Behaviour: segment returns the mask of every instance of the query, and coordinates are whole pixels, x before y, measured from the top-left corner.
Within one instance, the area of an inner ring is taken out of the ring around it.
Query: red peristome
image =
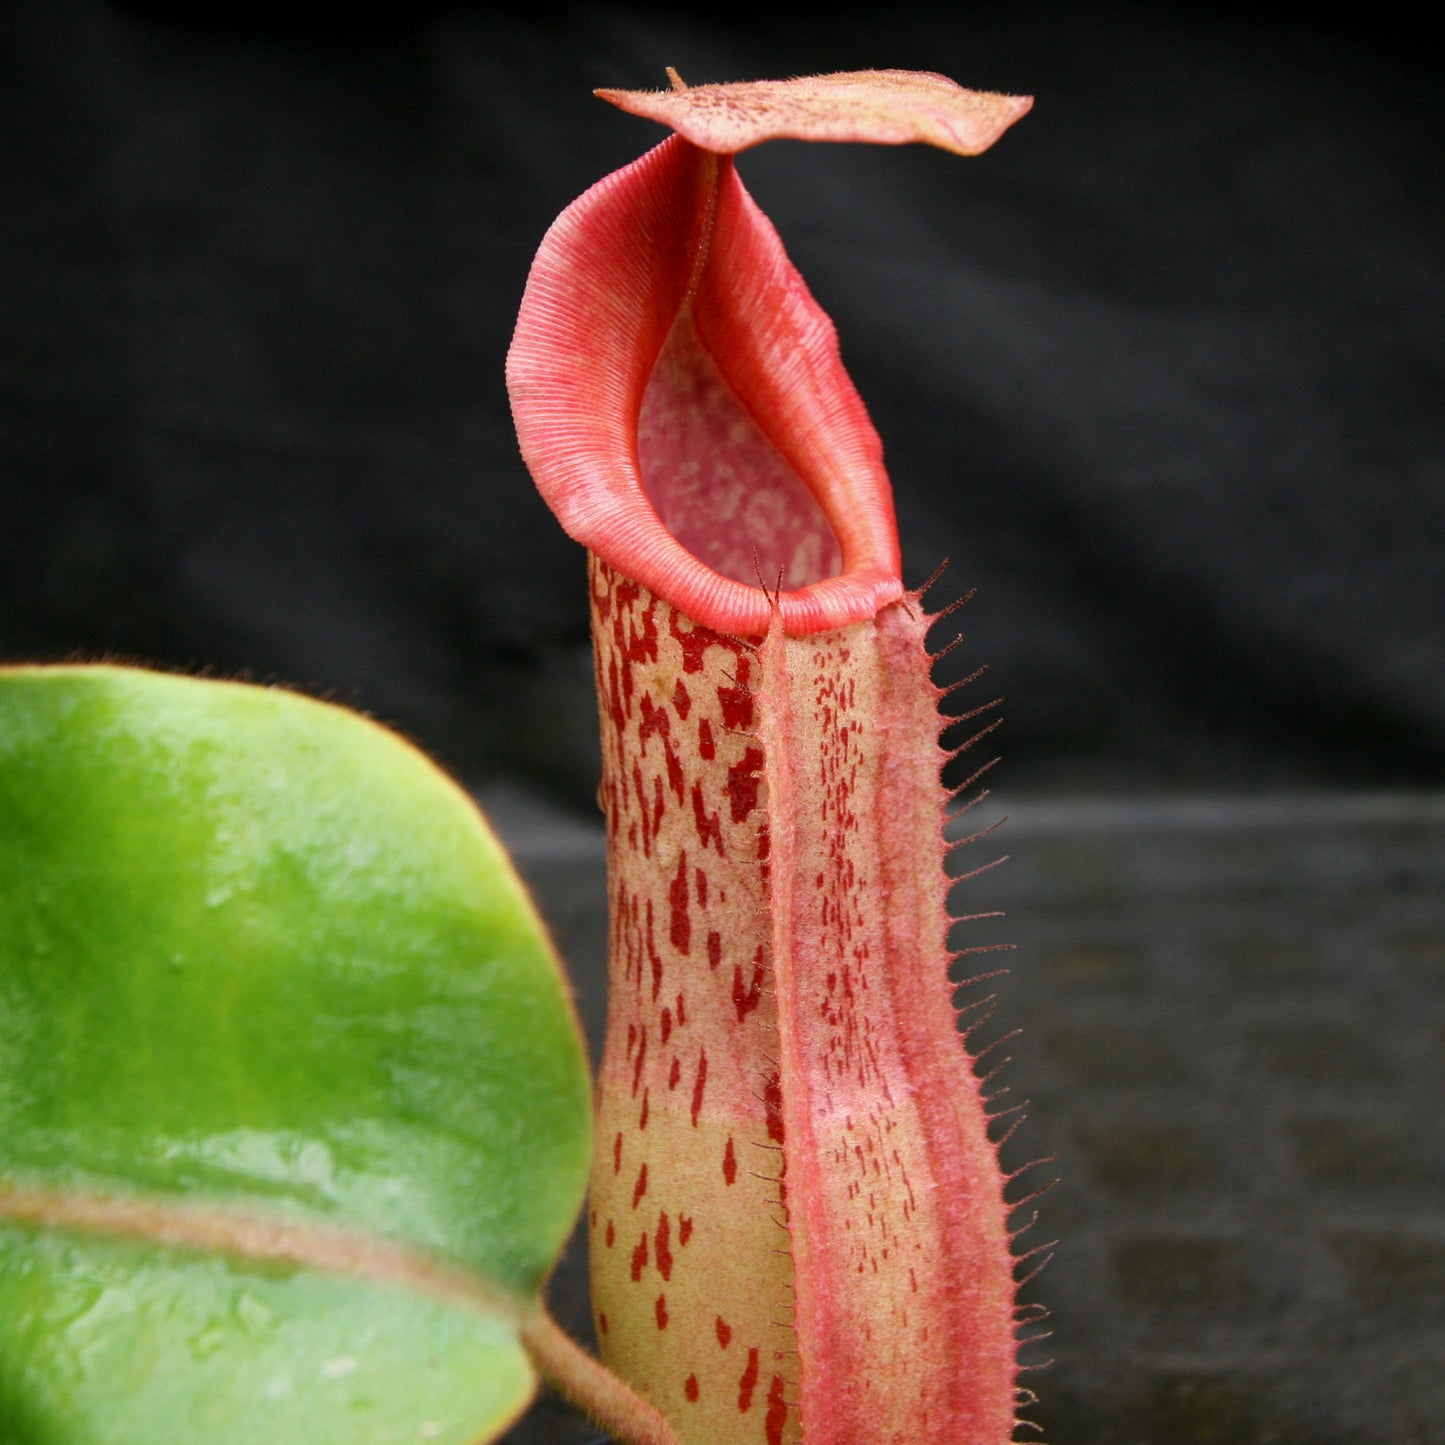
[[[571,536],[694,621],[733,637],[765,632],[775,609],[789,634],[801,635],[869,617],[902,594],[896,524],[880,443],[838,355],[835,330],[784,253],[776,232],[745,191],[730,162],[674,137],[599,183],[557,218],[534,262],[508,361],[509,388],[522,452],[541,492]],[[737,449],[712,445],[719,433],[745,433]]]

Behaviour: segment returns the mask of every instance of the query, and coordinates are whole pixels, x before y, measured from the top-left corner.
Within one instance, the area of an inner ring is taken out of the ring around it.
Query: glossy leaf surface
[[[468,797],[401,739],[357,716],[289,693],[108,668],[0,670],[0,1437],[9,1445],[82,1442],[479,1440],[501,1431],[530,1399],[534,1378],[517,1333],[571,1224],[585,1179],[589,1138],[585,1059],[556,962],[522,886]]]

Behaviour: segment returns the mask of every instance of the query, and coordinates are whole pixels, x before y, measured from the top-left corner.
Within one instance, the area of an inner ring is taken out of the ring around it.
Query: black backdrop
[[[946,589],[978,588],[957,670],[987,661],[1008,705],[1003,744],[1011,785],[1059,789],[1421,785],[1445,782],[1445,524],[1440,91],[1426,41],[1381,8],[1330,23],[1303,9],[955,5],[896,9],[416,4],[340,26],[310,6],[150,6],[55,0],[0,5],[0,657],[123,656],[289,681],[351,701],[403,726],[470,780],[520,769],[583,801],[594,770],[581,557],[536,498],[514,449],[502,380],[503,356],[532,249],[560,207],[662,134],[591,99],[594,85],[659,86],[670,62],[692,83],[879,65],[938,69],[971,86],[1036,93],[1037,108],[985,158],[966,161],[923,150],[771,145],[743,158],[743,172],[841,331],[845,354],[889,450],[911,581],[953,557]]]

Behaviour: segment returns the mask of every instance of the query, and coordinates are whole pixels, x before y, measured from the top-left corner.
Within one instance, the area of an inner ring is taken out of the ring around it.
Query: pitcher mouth
[[[795,636],[867,619],[903,595],[896,525],[880,441],[838,355],[834,328],[788,260],[776,233],[740,183],[731,161],[675,136],[589,191],[554,223],[534,264],[507,367],[522,451],[542,493],[571,536],[697,622],[729,635],[758,635],[776,621]]]
[[[793,592],[838,575],[843,569],[841,544],[811,489],[761,427],[723,375],[698,334],[690,302],[683,303],[646,385],[638,421],[637,461],[646,496],[667,531],[701,563],[731,581]]]
[[[840,358],[834,328],[787,257],[780,239],[737,178],[732,154],[774,137],[901,144],[918,141],[970,156],[988,148],[1032,104],[1028,98],[965,90],[940,75],[869,71],[768,82],[688,87],[673,73],[671,92],[598,91],[613,104],[671,126],[679,133],[594,186],[556,219],[534,261],[508,359],[508,383],[522,453],[543,496],[570,536],[697,622],[729,635],[760,634],[775,623],[796,637],[868,619],[904,595],[896,522],[880,441]]]

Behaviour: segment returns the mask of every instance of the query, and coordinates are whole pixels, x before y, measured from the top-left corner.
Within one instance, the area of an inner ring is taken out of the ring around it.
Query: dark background
[[[977,586],[951,675],[991,662],[986,695],[1003,692],[1008,866],[970,883],[964,911],[1009,909],[988,935],[1019,943],[997,1026],[1022,1025],[1012,1083],[1035,1107],[1008,1165],[1051,1155],[1062,1178],[1040,1228],[1065,1244],[1034,1290],[1055,1311],[1037,1412],[1056,1445],[1438,1445],[1445,1413],[1445,881],[1445,414],[1445,212],[1438,46],[1387,5],[1328,19],[1313,8],[1015,4],[892,8],[415,4],[340,27],[313,5],[0,3],[0,659],[113,655],[302,684],[396,722],[483,792],[557,932],[595,1041],[602,1014],[606,924],[582,558],[537,499],[514,448],[501,366],[532,252],[557,211],[663,134],[592,99],[593,86],[660,87],[666,63],[695,83],[873,66],[937,69],[970,86],[1035,93],[1037,108],[986,156],[777,143],[742,157],[742,171],[828,311],[891,459],[910,582],[953,557],[937,601]],[[518,1445],[568,1445],[593,1432],[548,1399],[508,1438]],[[574,1246],[551,1291],[559,1316],[586,1332],[585,1266]]]
[[[977,586],[955,672],[987,660],[1007,702],[1006,775],[1014,789],[1072,790],[1407,786],[1445,782],[1445,530],[1440,86],[1424,36],[1381,7],[1331,21],[1308,9],[1013,5],[902,8],[410,5],[341,26],[312,6],[55,4],[0,5],[0,657],[113,654],[289,681],[351,701],[406,729],[471,781],[520,770],[585,806],[594,770],[581,557],[536,498],[515,451],[501,372],[530,256],[551,218],[591,182],[661,138],[661,130],[592,99],[594,85],[661,86],[669,62],[693,83],[877,65],[938,69],[974,87],[1036,93],[1037,108],[986,157],[966,161],[927,150],[773,144],[743,158],[743,171],[827,309],[889,452],[911,582],[954,559],[938,599]]]

